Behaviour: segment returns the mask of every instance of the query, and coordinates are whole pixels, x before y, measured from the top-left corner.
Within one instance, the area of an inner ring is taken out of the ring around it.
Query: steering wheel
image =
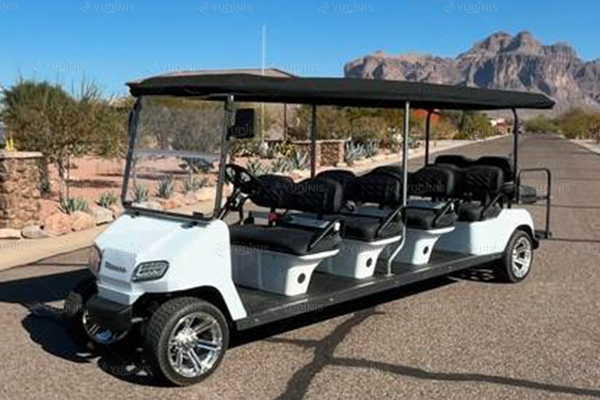
[[[242,193],[249,195],[255,194],[264,188],[263,184],[245,168],[235,164],[227,164],[225,167],[225,177],[226,181],[231,183],[235,188],[239,188]]]

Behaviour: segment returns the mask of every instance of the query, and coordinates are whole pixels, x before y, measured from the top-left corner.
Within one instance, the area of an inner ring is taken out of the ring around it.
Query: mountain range
[[[600,60],[586,61],[579,58],[575,49],[567,43],[563,42],[545,46],[529,32],[522,32],[514,36],[503,32],[495,33],[476,44],[468,51],[459,55],[455,58],[449,58],[419,54],[387,55],[383,52],[376,52],[349,62],[344,67],[345,76],[373,79],[400,80],[459,85],[474,87],[544,93],[556,101],[554,115],[575,107],[591,108],[600,110]]]

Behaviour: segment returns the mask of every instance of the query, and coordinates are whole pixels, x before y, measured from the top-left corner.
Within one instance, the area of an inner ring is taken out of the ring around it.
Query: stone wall
[[[316,160],[317,166],[336,166],[344,163],[345,155],[345,149],[344,145],[346,141],[344,140],[318,140],[316,143]],[[301,150],[304,151],[308,154],[311,152],[310,141],[298,141],[293,143]]]
[[[39,163],[42,156],[40,153],[10,152],[6,152],[0,151],[0,229],[7,228],[16,229],[20,229],[30,224],[39,222],[40,212],[40,193],[39,189],[40,175]]]

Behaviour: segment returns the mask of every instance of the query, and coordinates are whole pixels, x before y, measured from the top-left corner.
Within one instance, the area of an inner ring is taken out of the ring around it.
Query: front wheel
[[[146,348],[149,360],[155,373],[160,377],[177,386],[185,386],[197,383],[205,379],[214,372],[222,360],[229,342],[229,329],[227,321],[222,312],[215,306],[205,301],[195,298],[177,298],[164,303],[151,317],[146,330]]]
[[[502,269],[504,281],[505,280],[510,283],[517,283],[522,281],[529,275],[533,262],[533,242],[531,237],[528,233],[521,230],[517,230],[513,234],[509,241],[502,258]]]

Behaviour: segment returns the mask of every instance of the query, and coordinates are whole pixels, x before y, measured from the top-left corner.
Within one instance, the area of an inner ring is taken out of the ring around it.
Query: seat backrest
[[[479,158],[476,162],[475,160],[475,165],[482,165],[496,167],[500,168],[503,172],[503,178],[505,182],[511,182],[515,179],[513,167],[513,163],[511,162],[510,158],[506,157],[496,156],[487,156]]]
[[[383,206],[398,206],[402,199],[402,180],[392,174],[371,172],[355,179],[351,181],[347,187],[345,195],[346,199],[360,203],[371,203]]]
[[[435,160],[435,164],[447,164],[454,165],[460,168],[465,168],[471,166],[475,161],[462,155],[438,155]]]
[[[339,170],[330,170],[324,171],[320,173],[316,176],[317,178],[328,179],[337,182],[343,186],[341,187],[346,187],[349,182],[356,178],[356,175],[352,171],[344,170]]]
[[[429,165],[410,175],[408,191],[411,196],[427,197],[445,199],[454,199],[462,196],[462,182],[463,178],[461,169],[446,166],[436,165]]]
[[[287,187],[286,192],[279,208],[290,210],[301,211],[322,215],[339,213],[342,206],[343,196],[343,189],[340,183],[328,179],[318,178],[310,178],[291,186]]]
[[[463,188],[466,196],[474,200],[486,201],[500,192],[503,184],[503,173],[501,169],[497,167],[481,165],[476,165],[464,170],[464,179]]]
[[[393,176],[402,181],[403,177],[403,171],[402,167],[391,165],[384,165],[386,166],[381,166],[376,168],[372,170],[369,174],[388,174]]]
[[[275,175],[268,174],[257,177],[257,179],[262,185],[262,189],[250,196],[252,202],[259,206],[276,209],[281,207],[282,202],[289,190],[295,186],[294,181],[289,176]]]

